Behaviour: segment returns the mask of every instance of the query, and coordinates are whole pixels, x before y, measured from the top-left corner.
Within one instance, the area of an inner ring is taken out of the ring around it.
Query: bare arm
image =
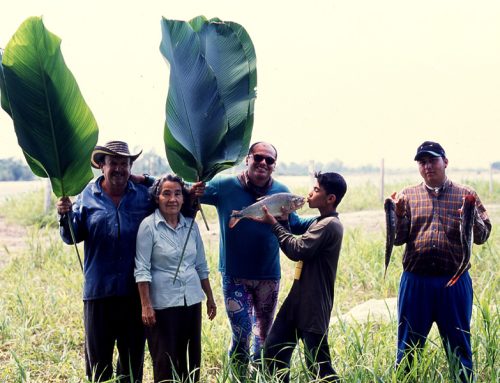
[[[155,325],[156,319],[155,312],[153,308],[150,299],[149,288],[150,282],[138,282],[138,288],[141,302],[142,310],[142,320],[145,326],[151,327]]]
[[[216,304],[214,300],[212,290],[210,284],[210,282],[208,278],[201,280],[201,285],[204,292],[207,297],[207,315],[210,320],[212,320],[215,318],[217,309]]]

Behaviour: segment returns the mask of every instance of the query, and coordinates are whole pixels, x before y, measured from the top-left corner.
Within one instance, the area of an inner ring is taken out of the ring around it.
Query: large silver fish
[[[287,214],[301,208],[305,202],[305,198],[291,193],[277,193],[267,196],[261,197],[253,204],[245,208],[240,211],[234,210],[231,215],[229,223],[229,228],[233,228],[241,219],[254,217],[255,218],[259,218],[263,217],[262,207],[266,206],[270,214],[276,217],[285,214]]]
[[[396,224],[395,203],[392,198],[387,198],[384,203],[384,207],[386,220],[386,239],[385,260],[385,264],[384,279],[385,279],[393,248],[395,242],[396,232]]]
[[[474,195],[469,194],[465,196],[461,210],[460,231],[460,235],[463,258],[459,267],[455,274],[446,285],[446,287],[450,287],[454,285],[467,268],[472,254],[473,236],[473,229],[475,218],[475,209],[476,199]]]

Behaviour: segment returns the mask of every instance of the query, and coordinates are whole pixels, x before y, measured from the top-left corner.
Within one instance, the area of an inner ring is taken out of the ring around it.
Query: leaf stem
[[[190,235],[191,232],[193,227],[196,216],[196,211],[195,214],[193,218],[189,227],[188,233],[185,240],[181,254],[181,255],[174,277],[173,284],[175,284],[180,268],[181,265],[185,254],[185,252]]]
[[[75,247],[76,252],[79,262],[82,271],[83,273],[83,266],[82,262],[77,245],[73,229],[71,214],[71,212],[68,212],[67,215],[68,224],[72,241]]]

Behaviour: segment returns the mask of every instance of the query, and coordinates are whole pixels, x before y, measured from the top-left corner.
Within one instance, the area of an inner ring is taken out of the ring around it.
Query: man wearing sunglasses
[[[250,147],[246,160],[246,169],[237,176],[217,176],[207,184],[199,183],[194,184],[191,190],[192,195],[200,198],[200,202],[215,206],[218,212],[220,228],[219,266],[222,276],[222,284],[226,309],[232,332],[232,340],[229,349],[229,355],[234,368],[234,372],[244,379],[250,359],[257,360],[265,340],[270,330],[277,304],[280,276],[279,247],[278,242],[270,227],[250,220],[243,220],[230,230],[228,224],[232,212],[251,205],[260,197],[282,192],[290,192],[287,187],[271,177],[276,165],[277,151],[272,144],[264,142],[256,142]],[[289,215],[290,230],[295,234],[303,234],[314,219],[301,219],[295,212]],[[250,352],[250,345],[253,334],[253,346]]]

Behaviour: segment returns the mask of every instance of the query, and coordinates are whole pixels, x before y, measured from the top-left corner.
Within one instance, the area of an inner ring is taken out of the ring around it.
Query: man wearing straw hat
[[[118,361],[116,371],[117,381],[130,382],[142,382],[142,375],[145,339],[141,316],[141,306],[133,274],[137,232],[140,222],[153,211],[146,186],[132,183],[129,179],[133,162],[138,158],[142,151],[136,154],[130,153],[127,143],[120,141],[111,141],[102,146],[96,146],[92,154],[91,163],[93,167],[101,170],[102,175],[88,185],[72,205],[68,197],[60,198],[57,203],[57,211],[60,215],[60,233],[64,243],[73,244],[68,222],[72,223],[76,242],[84,241],[84,287],[83,291],[84,311],[86,374],[90,381],[106,381],[112,378],[113,372],[112,362],[115,342],[118,350]]]

